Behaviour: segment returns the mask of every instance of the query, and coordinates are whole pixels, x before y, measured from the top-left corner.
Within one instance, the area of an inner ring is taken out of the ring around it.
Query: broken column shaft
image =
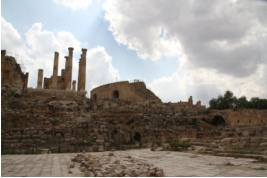
[[[22,87],[27,88],[28,84],[29,73],[27,72],[25,75],[24,82],[24,86]]]
[[[43,69],[39,69],[38,71],[38,75],[37,88],[42,88],[43,76]]]
[[[73,80],[72,85],[72,90],[75,91],[76,89],[76,80]]]

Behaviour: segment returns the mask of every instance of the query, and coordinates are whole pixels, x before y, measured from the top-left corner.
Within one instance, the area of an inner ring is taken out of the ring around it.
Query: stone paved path
[[[244,177],[249,176],[267,176],[267,164],[259,163],[255,163],[253,159],[222,157],[179,152],[159,151],[155,151],[153,152],[147,149],[142,149],[140,150],[116,151],[116,154],[123,155],[130,155],[135,158],[143,160],[158,167],[163,168],[165,176],[205,176],[203,177],[212,176],[240,176]],[[71,169],[72,173],[68,174],[69,167],[71,160],[76,154],[73,153],[68,154],[51,154],[29,155],[1,155],[1,176],[18,176],[45,177],[54,176],[54,177],[83,176],[79,170],[78,167]],[[98,155],[105,154],[107,152],[98,152],[96,153],[90,153]]]
[[[2,163],[1,166],[1,175],[4,176],[17,176],[24,177],[22,176],[35,177],[48,177],[52,176],[57,177],[69,177],[82,176],[82,174],[79,170],[78,168],[74,169],[72,169],[72,174],[68,173],[70,162],[71,164],[71,158],[73,158],[76,154],[72,153],[70,154],[50,154],[28,155],[2,155],[1,158]]]

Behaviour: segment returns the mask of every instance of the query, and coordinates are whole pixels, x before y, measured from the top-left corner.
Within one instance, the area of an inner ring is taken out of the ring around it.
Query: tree
[[[261,99],[257,97],[251,98],[249,102],[245,96],[243,96],[237,99],[231,91],[227,90],[223,96],[219,95],[217,99],[216,98],[212,98],[209,102],[210,106],[210,109],[220,109],[218,110],[227,109],[245,109],[249,108],[260,109],[267,109],[267,99]]]
[[[236,107],[234,107],[239,109],[240,107],[240,109],[245,108],[247,108],[249,105],[246,97],[244,96],[240,97],[240,98],[236,100]]]

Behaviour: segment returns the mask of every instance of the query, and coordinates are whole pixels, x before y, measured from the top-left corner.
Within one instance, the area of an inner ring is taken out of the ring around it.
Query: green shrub
[[[170,143],[171,148],[175,151],[181,151],[189,149],[188,148],[188,147],[192,146],[188,143],[183,142],[185,143],[181,142],[177,141],[179,140],[175,140]]]

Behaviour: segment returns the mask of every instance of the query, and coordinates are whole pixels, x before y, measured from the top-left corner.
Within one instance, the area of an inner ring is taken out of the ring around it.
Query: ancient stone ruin
[[[135,81],[131,83],[127,81],[121,81],[123,82],[119,82],[103,85],[98,87],[92,90],[91,93],[92,98],[95,103],[101,103],[103,100],[108,99],[118,99],[123,101],[142,102],[148,101],[149,102],[161,103],[161,100],[152,92],[148,89],[146,87],[144,82],[139,81]]]
[[[69,49],[68,47],[69,55],[65,57],[66,61],[65,62],[65,69],[61,69],[61,74],[62,75],[58,76],[58,73],[59,53],[57,52],[54,53],[54,60],[53,75],[49,78],[44,78],[44,86],[43,83],[43,69],[39,69],[38,71],[38,75],[37,88],[41,89],[42,88],[46,89],[67,90],[71,90],[75,91],[76,89],[76,80],[72,80],[72,74],[73,56],[73,52],[74,48],[70,47]],[[78,91],[81,92],[85,92],[86,69],[86,55],[87,49],[82,49],[82,53],[79,64],[78,83]]]
[[[164,103],[151,91],[147,89],[144,82],[137,81],[133,82],[123,81],[100,86],[92,90],[90,99],[81,93],[85,92],[86,70],[86,49],[83,49],[79,65],[78,92],[76,92],[76,81],[71,81],[72,71],[73,48],[69,48],[69,54],[66,58],[65,69],[61,71],[61,76],[57,76],[58,68],[58,52],[55,53],[53,76],[44,79],[44,88],[42,84],[43,71],[39,69],[37,89],[27,88],[28,73],[24,75],[13,57],[7,57],[2,50],[2,66],[1,70],[2,78],[2,105],[1,109],[2,119],[2,154],[53,153],[93,151],[120,150],[134,148],[145,148],[169,150],[188,150],[217,155],[246,157],[253,156],[258,159],[266,160],[267,136],[267,110],[246,109],[234,110],[210,110],[201,105],[199,100],[195,105],[191,96],[187,102]]]
[[[28,83],[28,79],[29,73],[24,74],[21,69],[20,65],[18,64],[17,63],[14,57],[10,56],[6,56],[6,52],[5,50],[1,50],[1,84],[4,85],[11,85],[23,88],[27,88]]]

